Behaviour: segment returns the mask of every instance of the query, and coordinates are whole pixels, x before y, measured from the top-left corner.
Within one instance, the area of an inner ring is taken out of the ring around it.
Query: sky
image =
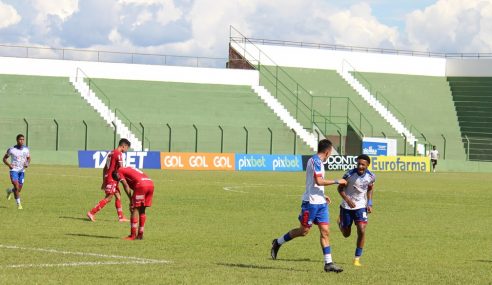
[[[65,48],[92,49],[97,50],[227,58],[228,54],[229,30],[231,25],[247,37],[252,38],[379,48],[435,52],[492,53],[492,0],[368,0],[364,1],[348,0],[53,0],[0,0],[0,45],[14,45]]]

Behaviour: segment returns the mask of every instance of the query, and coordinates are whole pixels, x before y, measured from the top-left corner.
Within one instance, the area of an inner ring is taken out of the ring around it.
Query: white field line
[[[30,248],[22,247],[11,245],[4,245],[0,244],[0,248],[7,249],[19,250],[34,251],[50,253],[68,255],[89,256],[93,257],[106,258],[118,259],[123,260],[131,260],[129,261],[124,261],[92,262],[75,262],[71,263],[51,264],[27,264],[9,265],[5,267],[12,268],[35,267],[48,267],[71,266],[78,266],[101,265],[128,264],[157,264],[155,263],[168,264],[172,261],[143,258],[128,256],[112,255],[100,254],[96,253],[80,252],[63,251],[54,249],[34,248]]]
[[[112,261],[108,262],[75,262],[71,263],[49,264],[24,264],[8,265],[3,268],[32,268],[55,267],[67,267],[74,266],[72,267],[81,266],[85,266],[108,265],[131,265],[150,264],[165,263],[163,262],[158,262],[136,261],[129,261],[123,262]]]

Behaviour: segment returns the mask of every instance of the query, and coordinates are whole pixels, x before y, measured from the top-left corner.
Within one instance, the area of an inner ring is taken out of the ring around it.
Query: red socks
[[[104,208],[107,203],[108,202],[104,199],[100,201],[99,202],[93,209],[92,208],[90,212],[94,215],[103,208]]]
[[[115,199],[115,206],[117,211],[118,217],[119,219],[123,219],[124,217],[122,208],[121,204],[121,200],[117,199]]]
[[[137,234],[138,220],[139,219],[135,218],[132,217],[130,221],[131,225],[131,232],[130,236],[132,237],[136,237]]]
[[[140,214],[139,218],[140,222],[139,228],[138,231],[138,236],[141,237],[143,236],[144,231],[144,227],[146,220],[146,214]]]

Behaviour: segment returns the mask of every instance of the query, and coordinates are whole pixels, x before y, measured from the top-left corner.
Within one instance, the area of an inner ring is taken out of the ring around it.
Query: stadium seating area
[[[350,87],[336,71],[332,70],[282,67],[282,72],[275,72],[278,76],[279,80],[287,85],[286,89],[293,90],[292,94],[296,94],[297,87],[296,82],[305,89],[309,95],[299,92],[300,96],[304,102],[309,102],[308,105],[313,101],[313,109],[318,113],[327,117],[329,122],[336,124],[342,131],[343,135],[346,135],[347,123],[351,125],[355,130],[360,131],[363,135],[373,137],[383,137],[385,136],[399,140],[399,153],[404,153],[403,144],[404,138],[400,135],[371,107]],[[262,67],[262,84],[268,87],[272,94],[275,94],[276,89],[280,90],[280,84],[269,79],[269,74],[274,73],[274,67]],[[286,105],[291,112],[295,112],[296,108],[295,101],[289,100],[284,96],[279,95],[279,99]],[[336,135],[335,129],[333,128],[326,135]],[[413,152],[407,144],[408,154]],[[268,68],[272,69],[269,71],[264,70]],[[434,116],[429,113],[429,117]],[[436,101],[441,100],[437,97]],[[445,85],[445,80],[442,79]]]
[[[492,122],[492,78],[488,77],[448,77],[448,81],[451,89],[460,127],[464,145],[467,151],[469,146],[469,160],[492,161],[492,130],[491,126]]]
[[[82,121],[86,121],[88,138],[87,149],[107,149],[113,146],[113,132],[82,99],[68,82],[68,78],[36,76],[6,75],[0,75],[0,95],[2,99],[0,106],[0,130],[2,134],[0,138],[0,145],[5,147],[15,144],[15,137],[19,132],[28,135],[28,145],[34,150],[56,150],[56,134],[57,130],[56,123],[58,123],[58,151],[85,149],[85,127]]]
[[[106,97],[110,100],[112,109],[123,110],[115,113],[124,121],[132,121],[132,129],[141,134],[140,122],[144,127],[146,140],[143,146],[152,150],[189,152],[199,151],[206,152],[216,152],[259,153],[270,153],[270,134],[268,127],[272,132],[272,152],[282,154],[292,154],[294,150],[294,139],[296,142],[295,153],[311,153],[307,146],[291,132],[259,98],[249,86],[140,81],[99,79],[93,79],[91,84],[98,97]],[[171,130],[171,145],[169,149],[169,126]],[[223,140],[221,144],[221,132],[219,125],[223,131]],[[196,146],[196,135],[198,131],[198,142]],[[248,141],[246,146],[246,135],[248,135]]]
[[[451,159],[465,159],[465,153],[461,139],[460,131],[451,93],[446,79],[441,77],[376,73],[356,73],[356,78],[371,91],[374,96],[380,96],[379,100],[384,104],[388,101],[396,108],[395,114],[414,134],[419,140],[419,142],[425,142],[426,138],[431,144],[436,145],[442,157],[444,153],[444,137],[446,140],[446,158]]]

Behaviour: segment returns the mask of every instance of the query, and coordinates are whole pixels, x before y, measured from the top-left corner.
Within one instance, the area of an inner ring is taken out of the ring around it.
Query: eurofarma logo
[[[372,158],[371,164],[369,168],[372,171],[385,171],[408,172],[430,172],[430,160],[426,157],[404,156],[377,156]]]

